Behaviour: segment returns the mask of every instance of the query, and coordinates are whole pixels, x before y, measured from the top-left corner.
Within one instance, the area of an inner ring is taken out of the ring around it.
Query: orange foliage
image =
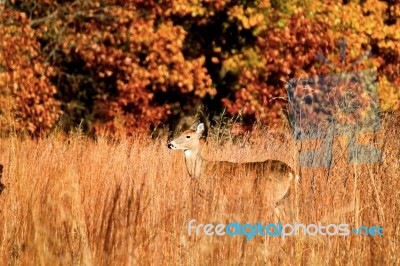
[[[110,0],[104,1],[68,1],[26,0],[12,0],[8,5],[24,13],[15,12],[4,6],[2,34],[0,66],[6,70],[1,71],[2,107],[7,99],[15,109],[10,110],[18,121],[17,128],[36,134],[53,126],[60,114],[60,104],[55,98],[55,91],[62,104],[62,123],[67,129],[83,123],[86,130],[104,131],[145,132],[162,122],[170,122],[202,104],[209,106],[209,111],[219,114],[225,107],[231,115],[243,114],[243,121],[249,124],[257,120],[267,123],[276,123],[285,112],[287,95],[285,86],[288,79],[337,72],[371,69],[378,73],[378,88],[382,109],[387,110],[398,110],[400,100],[399,83],[400,69],[400,4],[396,1],[365,0],[361,1],[260,0],[256,1],[234,1],[212,0],[196,1],[184,0],[154,1],[135,0],[129,1]],[[339,39],[347,40],[347,54],[342,67],[337,45]],[[335,71],[315,59],[319,51],[338,67]],[[346,68],[370,49],[373,56],[350,69]],[[7,22],[10,13],[14,14],[12,21]],[[30,60],[21,60],[28,55]]]
[[[51,84],[48,77],[52,75],[52,67],[46,64],[40,54],[40,45],[35,38],[35,32],[29,25],[25,14],[17,12],[8,9],[0,14],[0,36],[2,36],[0,43],[0,84],[1,92],[0,99],[1,121],[1,130],[3,133],[9,131],[10,127],[17,131],[25,131],[34,135],[45,134],[55,123],[61,113],[60,108],[60,102],[54,98],[57,89]]]

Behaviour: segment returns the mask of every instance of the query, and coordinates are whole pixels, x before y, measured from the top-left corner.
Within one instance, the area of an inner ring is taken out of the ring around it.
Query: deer
[[[168,148],[174,150],[183,150],[186,167],[189,176],[200,186],[198,190],[204,195],[208,194],[209,189],[216,180],[223,178],[235,178],[238,176],[243,176],[253,182],[255,188],[259,187],[264,189],[263,193],[268,194],[268,199],[276,207],[289,196],[292,184],[299,180],[292,168],[284,162],[277,160],[269,160],[254,162],[248,162],[238,163],[226,161],[213,161],[205,159],[201,153],[201,147],[202,143],[201,138],[205,130],[203,122],[198,125],[194,124],[187,130],[179,134],[167,144]],[[263,182],[264,186],[259,185]]]
[[[3,174],[3,166],[4,165],[0,164],[0,194],[1,196],[3,189],[4,191],[5,186],[1,183],[1,179]]]

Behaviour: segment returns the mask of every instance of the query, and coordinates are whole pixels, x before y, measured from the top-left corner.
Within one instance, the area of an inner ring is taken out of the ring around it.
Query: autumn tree
[[[169,123],[203,104],[211,113],[218,114],[226,109],[231,116],[241,114],[245,123],[251,124],[256,121],[275,123],[284,117],[287,104],[287,94],[286,87],[288,79],[365,69],[375,70],[378,74],[378,88],[383,110],[399,110],[400,65],[399,26],[400,4],[396,1],[368,0],[364,1],[258,0],[244,0],[234,1],[212,0],[195,1],[185,0],[155,1],[134,0],[130,1],[106,0],[84,1],[12,0],[6,2],[6,10],[17,9],[21,22],[13,22],[1,29],[6,32],[23,32],[25,37],[15,38],[11,40],[34,53],[31,59],[37,78],[41,75],[43,81],[30,95],[38,98],[46,96],[53,109],[51,119],[38,117],[21,126],[32,132],[51,127],[60,113],[57,108],[61,108],[63,114],[58,123],[68,129],[81,125],[87,130],[131,133],[136,131],[147,132],[161,123]],[[26,113],[41,107],[10,92],[6,95],[19,102],[16,106]],[[19,58],[8,41],[2,44],[2,51],[10,51],[2,58]],[[340,40],[347,40],[347,53],[343,60],[338,44]],[[9,88],[23,84],[23,79],[15,79],[2,86]],[[366,51],[371,51],[372,56],[353,65]],[[337,68],[330,67],[321,61],[321,54]],[[20,71],[14,71],[14,75],[20,75]],[[346,67],[354,65],[352,69]]]
[[[60,102],[54,98],[57,88],[51,84],[50,79],[54,74],[53,68],[47,64],[41,54],[41,47],[36,38],[35,32],[30,26],[26,14],[9,9],[5,9],[0,12],[0,117],[1,133],[20,132],[25,132],[34,135],[39,135],[46,134],[55,124],[61,113],[60,106]]]
[[[75,124],[79,123],[79,119],[84,118],[88,125],[92,124],[97,131],[102,130],[113,132],[124,129],[131,133],[135,130],[148,131],[151,124],[156,125],[181,109],[195,106],[207,95],[215,95],[211,80],[204,65],[204,56],[188,59],[183,56],[182,49],[186,33],[182,27],[174,25],[170,20],[161,22],[151,14],[145,14],[132,3],[118,4],[118,1],[76,1],[72,4],[61,4],[53,6],[43,1],[41,7],[34,10],[31,23],[35,25],[39,39],[44,45],[44,50],[56,72],[56,77],[52,80],[59,89],[59,96],[64,102],[65,118]],[[49,16],[41,18],[40,10],[52,10]]]

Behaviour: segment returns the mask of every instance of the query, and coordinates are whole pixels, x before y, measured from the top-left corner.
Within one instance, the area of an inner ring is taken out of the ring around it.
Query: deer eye
[[[186,135],[186,138],[190,138],[189,134],[187,137]]]

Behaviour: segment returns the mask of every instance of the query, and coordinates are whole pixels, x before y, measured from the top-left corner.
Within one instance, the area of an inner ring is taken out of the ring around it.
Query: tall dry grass
[[[104,138],[90,140],[78,134],[65,137],[55,134],[45,139],[33,140],[14,137],[0,139],[0,161],[4,166],[3,182],[7,186],[0,197],[0,265],[214,265],[218,264],[231,265],[294,265],[298,264],[311,265],[335,264],[342,265],[400,265],[400,233],[400,160],[399,117],[391,116],[384,119],[382,130],[375,137],[367,134],[360,141],[373,143],[383,152],[383,161],[377,164],[353,165],[347,163],[346,142],[344,138],[335,138],[332,169],[302,169],[302,178],[294,194],[293,218],[284,218],[285,222],[318,223],[347,223],[354,227],[378,225],[384,227],[384,236],[333,236],[329,237],[300,235],[286,238],[257,236],[247,242],[243,236],[188,236],[187,226],[190,219],[196,219],[198,223],[255,223],[260,221],[265,224],[279,221],[263,207],[255,195],[239,196],[240,182],[233,183],[225,193],[216,193],[209,201],[197,196],[186,171],[182,154],[167,149],[165,140],[150,140],[145,137],[114,141]],[[237,161],[247,161],[271,158],[283,160],[296,168],[296,148],[289,132],[271,131],[261,131],[247,139],[222,143],[211,137],[204,151],[207,158]],[[304,143],[303,148],[307,146],[316,143]]]

